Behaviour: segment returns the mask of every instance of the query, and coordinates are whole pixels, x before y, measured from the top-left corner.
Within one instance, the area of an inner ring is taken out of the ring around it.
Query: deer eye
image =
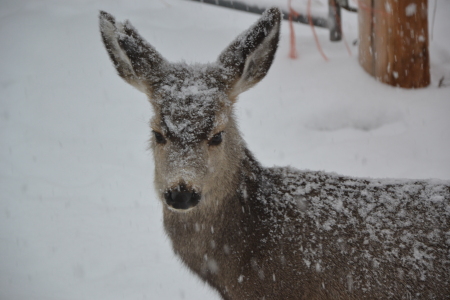
[[[159,144],[165,144],[166,142],[166,140],[162,134],[156,131],[153,131],[153,133],[155,137],[155,141]]]
[[[215,146],[221,144],[222,140],[222,133],[224,132],[220,132],[216,134],[210,139],[209,138],[208,144],[211,146]]]

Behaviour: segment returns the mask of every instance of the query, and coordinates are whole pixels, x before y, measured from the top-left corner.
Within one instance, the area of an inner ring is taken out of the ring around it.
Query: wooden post
[[[427,0],[359,0],[359,38],[360,42],[359,49],[359,62],[366,71],[382,82],[395,86],[406,88],[418,88],[428,86],[430,82],[428,40]]]

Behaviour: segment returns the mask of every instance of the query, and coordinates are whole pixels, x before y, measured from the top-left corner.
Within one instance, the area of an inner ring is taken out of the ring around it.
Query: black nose
[[[172,207],[178,209],[188,209],[195,206],[199,203],[201,196],[193,190],[189,190],[183,185],[181,185],[176,188],[165,192],[164,196],[167,204]]]

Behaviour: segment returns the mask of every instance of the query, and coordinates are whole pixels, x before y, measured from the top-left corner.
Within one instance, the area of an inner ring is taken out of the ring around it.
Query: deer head
[[[147,95],[155,113],[151,121],[152,134],[151,145],[155,160],[155,185],[158,193],[169,209],[179,211],[187,211],[197,206],[217,206],[216,200],[236,191],[239,169],[245,145],[238,131],[233,113],[233,106],[239,94],[247,90],[264,78],[272,63],[278,45],[281,14],[277,8],[271,8],[248,30],[237,37],[220,55],[216,63],[189,65],[185,63],[170,63],[142,38],[130,22],[117,22],[112,15],[100,11],[100,26],[103,42],[118,73],[124,80]]]

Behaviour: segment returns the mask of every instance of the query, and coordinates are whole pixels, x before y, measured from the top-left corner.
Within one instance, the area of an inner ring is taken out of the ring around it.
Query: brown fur
[[[233,104],[240,93],[252,87],[265,76],[274,58],[279,36],[280,12],[271,8],[255,25],[236,39],[220,56],[215,64],[189,66],[183,63],[170,64],[146,42],[128,22],[120,24],[108,13],[100,13],[100,26],[105,46],[120,76],[148,95],[155,112],[150,126],[165,142],[152,138],[151,145],[155,160],[155,187],[163,203],[164,227],[172,242],[174,251],[188,268],[217,290],[224,299],[445,299],[450,299],[450,186],[448,182],[359,179],[320,172],[302,171],[289,168],[263,168],[250,153],[238,131],[233,112]],[[175,209],[165,203],[165,192],[181,187],[201,194],[200,203],[185,210]],[[209,141],[221,131],[223,140],[219,145],[211,146]]]

